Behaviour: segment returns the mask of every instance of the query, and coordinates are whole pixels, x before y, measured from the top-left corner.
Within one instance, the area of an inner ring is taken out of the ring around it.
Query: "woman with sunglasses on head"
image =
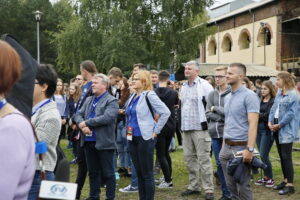
[[[273,187],[273,189],[278,190],[280,195],[284,195],[296,192],[293,185],[294,171],[292,157],[292,150],[293,142],[299,139],[298,135],[299,125],[299,95],[295,89],[295,85],[294,76],[287,72],[280,72],[277,76],[276,87],[277,85],[278,91],[275,100],[270,112],[268,125],[271,131],[273,131],[273,136],[275,140],[278,152],[280,158],[284,181],[279,184]]]
[[[156,143],[156,138],[167,121],[170,115],[170,112],[166,105],[162,102],[152,89],[152,85],[149,72],[144,70],[140,70],[132,76],[132,83],[135,94],[130,97],[125,106],[127,129],[127,136],[129,147],[129,151],[138,176],[138,180],[139,200],[153,200],[154,198],[155,189],[153,169],[153,162],[154,150]],[[156,114],[160,115],[158,119],[154,119]]]
[[[260,185],[268,187],[273,187],[274,185],[273,175],[272,170],[272,166],[269,158],[269,154],[274,141],[274,139],[270,130],[268,126],[268,121],[270,110],[274,102],[275,96],[276,96],[276,92],[274,87],[271,81],[265,81],[262,83],[261,92],[261,98],[259,118],[259,122],[257,136],[256,140],[257,146],[259,150],[262,161],[268,166],[265,170],[264,168],[264,178],[260,179],[255,182],[255,185]]]
[[[18,199],[23,200],[27,199],[28,193],[33,179],[35,168],[35,145],[33,129],[29,121],[21,113],[5,100],[5,96],[10,90],[14,84],[21,76],[21,61],[17,52],[7,43],[0,40],[0,116],[0,152],[1,150],[0,159],[0,189],[1,199]]]

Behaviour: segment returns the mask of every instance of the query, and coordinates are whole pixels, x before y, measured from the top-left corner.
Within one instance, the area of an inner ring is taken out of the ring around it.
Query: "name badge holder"
[[[133,128],[130,126],[128,126],[127,129],[127,140],[132,141]]]

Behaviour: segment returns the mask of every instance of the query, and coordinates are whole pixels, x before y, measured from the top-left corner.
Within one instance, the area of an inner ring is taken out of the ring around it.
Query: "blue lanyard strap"
[[[40,109],[47,104],[51,102],[50,98],[49,100],[45,102],[36,109],[35,112],[32,113],[32,116]]]
[[[6,99],[2,99],[1,101],[0,99],[0,111],[7,103]]]

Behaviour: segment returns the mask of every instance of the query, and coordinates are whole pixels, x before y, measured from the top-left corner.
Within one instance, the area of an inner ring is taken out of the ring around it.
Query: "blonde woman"
[[[281,163],[281,166],[284,178],[283,182],[273,187],[273,189],[278,190],[280,195],[284,195],[289,194],[295,192],[293,184],[294,175],[294,171],[292,159],[292,150],[293,142],[299,139],[298,135],[299,123],[299,116],[298,112],[299,96],[295,88],[294,76],[287,72],[280,72],[277,76],[276,87],[277,85],[278,91],[275,100],[270,112],[268,125],[273,134],[275,140]]]
[[[159,134],[170,116],[170,112],[166,105],[162,102],[152,89],[152,85],[150,77],[150,73],[144,70],[140,70],[132,76],[132,87],[136,93],[130,97],[125,106],[127,124],[127,135],[129,150],[134,166],[136,169],[138,177],[138,182],[139,198],[142,200],[153,200],[155,191],[153,168],[153,157],[157,134]],[[159,119],[155,121],[154,117],[155,113],[159,115]]]

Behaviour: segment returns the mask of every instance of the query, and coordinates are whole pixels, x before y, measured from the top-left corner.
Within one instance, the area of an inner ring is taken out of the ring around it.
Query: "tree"
[[[61,72],[78,72],[80,62],[85,59],[90,59],[96,62],[98,70],[105,73],[113,66],[122,68],[125,72],[130,71],[133,63],[142,62],[154,66],[159,64],[166,68],[172,63],[180,63],[187,60],[195,58],[198,54],[198,46],[211,31],[205,24],[208,19],[204,10],[206,6],[211,4],[212,0],[78,0],[73,2],[75,11],[71,21],[61,23],[62,30],[55,34],[53,40],[57,47],[59,68]]]

